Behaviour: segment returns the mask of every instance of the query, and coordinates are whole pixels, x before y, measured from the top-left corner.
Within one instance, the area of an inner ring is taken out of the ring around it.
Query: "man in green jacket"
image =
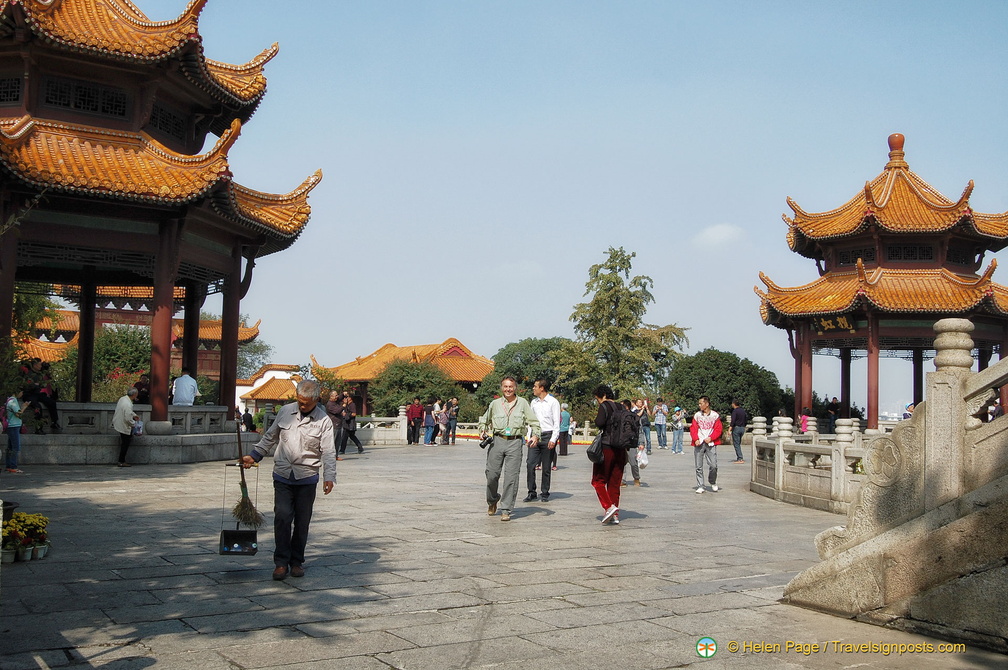
[[[509,521],[517,495],[522,456],[522,441],[530,427],[529,447],[536,447],[541,433],[539,421],[526,400],[516,395],[517,381],[512,377],[505,377],[501,384],[502,397],[493,399],[479,421],[480,437],[493,436],[493,444],[488,448],[486,469],[488,514],[494,516],[500,503],[501,521]],[[499,493],[498,488],[503,473],[503,492]]]

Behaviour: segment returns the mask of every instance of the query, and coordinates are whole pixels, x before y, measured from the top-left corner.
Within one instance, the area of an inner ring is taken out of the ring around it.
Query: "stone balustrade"
[[[776,435],[767,436],[756,432],[758,426],[765,432],[766,418],[754,416],[750,490],[761,495],[785,502],[837,513],[846,513],[863,480],[862,460],[864,455],[860,433],[855,433],[852,419],[838,419],[834,435],[823,435],[811,430],[799,435],[793,435],[793,419],[789,417],[774,417]]]
[[[227,420],[227,407],[212,405],[197,405],[193,406],[169,406],[170,434],[210,434],[234,431],[234,423]],[[115,409],[115,403],[70,403],[59,403],[59,410],[64,433],[82,435],[114,435],[116,431],[112,427],[112,419]],[[134,403],[134,411],[147,427],[150,423],[151,405]]]

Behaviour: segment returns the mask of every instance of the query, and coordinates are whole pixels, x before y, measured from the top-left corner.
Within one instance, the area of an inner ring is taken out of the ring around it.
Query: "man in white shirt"
[[[550,382],[540,379],[534,382],[533,391],[534,397],[530,404],[540,424],[541,434],[539,441],[528,448],[527,463],[528,496],[522,502],[530,502],[539,499],[543,502],[548,502],[550,493],[552,454],[559,439],[559,429],[561,421],[561,404],[549,392]],[[537,466],[541,468],[542,474],[541,499],[537,494],[535,473]]]
[[[193,406],[195,397],[201,395],[198,388],[196,381],[191,377],[189,368],[184,366],[180,376],[175,379],[172,392],[173,398],[172,404],[182,406]]]

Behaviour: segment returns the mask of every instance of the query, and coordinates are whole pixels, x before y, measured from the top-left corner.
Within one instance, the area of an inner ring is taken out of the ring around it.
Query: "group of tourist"
[[[342,460],[341,454],[345,454],[348,441],[352,441],[356,445],[358,454],[362,454],[364,450],[362,444],[356,435],[357,425],[357,408],[353,398],[349,393],[344,392],[330,391],[329,399],[325,406],[325,410],[331,421],[333,427],[335,443],[338,447],[336,460]]]
[[[419,444],[420,432],[423,428],[424,445],[431,446],[438,444],[438,438],[441,445],[455,444],[458,419],[459,401],[457,397],[453,397],[447,400],[440,398],[430,398],[426,404],[421,404],[420,397],[414,397],[412,402],[406,409],[407,427],[407,445]]]
[[[49,365],[37,357],[23,362],[20,367],[22,381],[13,394],[8,397],[0,413],[0,417],[7,440],[4,471],[11,474],[24,474],[19,465],[20,447],[20,436],[27,428],[25,414],[29,412],[37,434],[45,434],[45,428],[42,413],[43,408],[47,410],[50,421],[49,428],[54,434],[61,431],[57,406],[58,394],[51,375]]]

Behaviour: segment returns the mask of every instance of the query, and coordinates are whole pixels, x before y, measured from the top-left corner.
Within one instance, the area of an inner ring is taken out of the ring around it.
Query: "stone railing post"
[[[838,419],[835,423],[835,430],[836,438],[833,444],[832,451],[831,478],[831,505],[840,502],[850,502],[845,500],[846,496],[848,475],[846,450],[853,445],[854,438],[851,419]]]
[[[404,404],[398,407],[398,425],[397,423],[399,440],[406,443],[407,437],[407,431],[408,423],[406,417],[406,412],[407,408]]]
[[[924,509],[930,510],[963,494],[965,490],[963,480],[963,446],[965,442],[966,423],[970,413],[962,393],[962,381],[971,374],[973,341],[970,336],[975,326],[967,319],[950,318],[940,320],[934,324],[936,355],[934,361],[937,371],[926,374],[926,440],[924,446]]]
[[[784,442],[792,440],[793,434],[793,419],[789,417],[777,417],[778,435],[775,448],[774,477],[775,499],[780,500],[782,496],[783,489],[784,469],[788,463],[783,446]]]
[[[755,481],[756,473],[756,462],[758,458],[757,440],[765,439],[767,434],[767,421],[765,417],[760,416],[752,417],[752,432],[753,436],[750,461],[751,471],[751,479]]]
[[[818,444],[818,426],[816,417],[809,416],[807,420],[807,428],[806,433],[811,434],[812,436],[812,444]]]
[[[771,430],[770,437],[773,439],[777,438],[779,431],[779,426],[780,416],[776,416],[772,418]]]

